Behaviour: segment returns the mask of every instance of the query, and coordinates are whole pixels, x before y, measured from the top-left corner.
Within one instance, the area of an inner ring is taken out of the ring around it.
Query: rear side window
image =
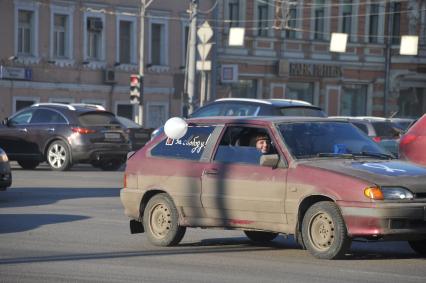
[[[39,109],[37,110],[36,110],[31,120],[31,124],[37,124],[41,123],[46,124],[65,124],[67,123],[64,117],[60,114],[54,111],[46,109]]]
[[[280,116],[299,116],[318,117],[326,117],[326,115],[322,110],[314,108],[304,107],[285,107],[279,109]]]
[[[205,148],[209,142],[212,142],[210,138],[213,131],[215,127],[211,126],[190,126],[185,136],[180,139],[175,139],[165,138],[157,145],[151,150],[151,156],[157,156],[181,159],[196,160],[200,160]]]
[[[366,134],[368,135],[368,130],[367,125],[366,125],[362,123],[352,122],[352,124],[359,128],[361,130]]]
[[[80,115],[78,118],[80,125],[85,126],[107,125],[115,124],[119,124],[115,117],[112,113],[106,112],[88,112],[90,113],[85,113]]]
[[[393,137],[398,135],[398,133],[393,127],[392,123],[390,122],[372,122],[372,124],[376,132],[376,136],[383,137]]]

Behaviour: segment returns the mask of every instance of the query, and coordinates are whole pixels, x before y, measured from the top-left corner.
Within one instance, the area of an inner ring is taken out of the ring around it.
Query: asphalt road
[[[188,229],[182,242],[178,247],[161,248],[150,245],[143,234],[130,235],[128,225],[128,219],[124,214],[119,198],[119,192],[122,182],[122,172],[104,172],[82,166],[65,173],[48,171],[45,166],[33,171],[25,171],[13,166],[13,186],[5,192],[0,192],[0,282],[310,282],[426,282],[426,265],[425,258],[418,257],[406,243],[389,242],[383,243],[368,243],[356,242],[352,245],[351,252],[344,260],[331,261],[314,259],[307,252],[297,247],[292,239],[281,236],[268,245],[261,246],[252,244],[238,231]]]

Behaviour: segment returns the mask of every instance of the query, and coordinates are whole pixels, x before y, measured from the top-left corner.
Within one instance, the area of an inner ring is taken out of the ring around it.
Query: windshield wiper
[[[356,155],[363,156],[375,157],[385,159],[396,159],[394,158],[396,157],[391,154],[381,153],[375,152],[363,151],[360,153]]]
[[[316,156],[319,157],[329,157],[346,158],[351,159],[355,157],[353,154],[349,153],[328,153],[324,152],[322,153],[317,153]]]

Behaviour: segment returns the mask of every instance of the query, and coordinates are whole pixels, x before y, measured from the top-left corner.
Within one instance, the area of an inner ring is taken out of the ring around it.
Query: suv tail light
[[[91,129],[78,127],[75,127],[71,128],[72,131],[76,133],[83,134],[91,134],[96,132],[96,131]]]
[[[381,138],[377,136],[375,137],[373,137],[372,140],[377,143],[381,142]]]
[[[416,141],[417,136],[412,134],[407,134],[403,136],[400,140],[400,146],[403,146],[408,144],[414,141],[415,139]]]

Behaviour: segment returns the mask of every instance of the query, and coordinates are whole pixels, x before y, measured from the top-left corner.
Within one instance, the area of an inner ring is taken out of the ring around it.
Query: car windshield
[[[333,121],[328,122],[322,121],[316,121],[314,122],[301,122],[283,123],[278,125],[281,134],[292,155],[298,159],[318,157],[342,157],[367,156],[381,158],[390,158],[389,153],[366,136],[365,134],[350,123]]]
[[[133,121],[127,118],[120,116],[116,116],[117,120],[126,128],[141,128],[141,126]]]
[[[321,110],[316,108],[304,107],[283,107],[279,109],[279,111],[281,116],[299,116],[318,117],[326,117],[326,114]]]

